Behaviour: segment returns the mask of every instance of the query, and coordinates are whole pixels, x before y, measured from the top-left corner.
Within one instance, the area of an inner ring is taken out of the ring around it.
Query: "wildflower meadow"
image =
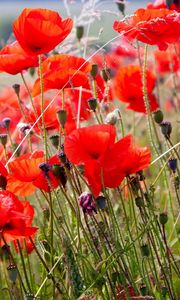
[[[180,123],[180,0],[158,0],[147,3],[139,1],[139,6],[132,14],[127,11],[127,4],[125,0],[109,1],[111,9],[107,11],[99,10],[100,0],[60,0],[66,9],[66,17],[58,10],[41,7],[27,7],[24,0],[24,8],[12,23],[12,33],[7,41],[1,42],[0,57],[0,71],[5,77],[5,84],[0,86],[0,300],[173,300],[180,300]],[[101,32],[91,31],[104,15],[109,18],[108,31],[114,36],[103,43],[100,41]],[[73,15],[71,7],[75,1],[81,8],[78,16]]]

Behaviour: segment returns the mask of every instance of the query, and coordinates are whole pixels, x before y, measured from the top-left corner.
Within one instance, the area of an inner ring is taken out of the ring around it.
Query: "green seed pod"
[[[94,80],[95,78],[98,73],[98,65],[97,64],[93,64],[91,69],[91,73],[90,71],[92,77],[93,77]]]
[[[161,110],[158,110],[153,113],[154,121],[158,124],[162,123],[164,115],[163,117],[163,114]]]
[[[0,134],[0,140],[1,144],[5,147],[7,143],[7,141],[8,135],[6,134]]]
[[[164,213],[160,213],[159,218],[160,223],[163,225],[165,225],[168,221],[168,217],[167,213],[163,212]]]
[[[50,136],[50,140],[53,146],[57,149],[58,149],[59,144],[59,140],[60,138],[58,134]]]
[[[17,96],[19,97],[20,89],[20,85],[18,84],[14,84],[12,87],[14,90]]]
[[[149,246],[147,244],[143,244],[141,247],[141,250],[142,256],[147,257],[149,257],[150,253]]]
[[[148,293],[147,288],[145,284],[142,284],[140,287],[140,291],[143,296],[146,296]]]
[[[138,197],[135,198],[135,202],[137,207],[139,207],[139,208],[144,206],[144,202],[143,198],[138,196]]]
[[[76,36],[79,41],[80,41],[84,34],[84,27],[80,25],[76,27]]]
[[[90,98],[88,101],[88,105],[91,110],[95,112],[97,107],[97,99],[94,98]]]
[[[124,0],[120,0],[116,1],[116,3],[120,12],[124,15],[125,7],[125,5]]]
[[[15,283],[15,282],[17,278],[18,273],[17,268],[17,266],[13,264],[10,264],[7,268],[9,278],[11,281],[11,282]]]
[[[57,113],[57,117],[59,122],[63,129],[67,120],[67,111],[62,109],[63,110],[59,110]]]

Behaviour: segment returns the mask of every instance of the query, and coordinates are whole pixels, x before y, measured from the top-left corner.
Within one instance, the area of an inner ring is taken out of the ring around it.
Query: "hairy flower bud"
[[[97,212],[94,201],[93,202],[93,197],[91,193],[87,192],[83,192],[79,197],[79,203],[82,208],[82,209],[85,215],[86,214],[91,215],[95,212],[96,214]]]
[[[165,138],[169,139],[170,137],[170,135],[172,131],[172,127],[171,123],[166,121],[167,122],[162,122],[160,125],[162,134],[166,137]]]
[[[169,167],[173,172],[174,174],[177,168],[177,159],[176,158],[172,158],[170,159],[169,159],[168,163]]]

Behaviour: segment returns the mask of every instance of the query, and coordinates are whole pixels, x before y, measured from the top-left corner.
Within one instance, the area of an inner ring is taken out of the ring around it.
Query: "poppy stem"
[[[45,162],[47,162],[48,157],[47,140],[47,135],[45,123],[44,112],[44,89],[43,78],[42,61],[42,55],[39,55],[39,75],[40,79],[41,95],[41,106],[42,122],[43,138],[44,147],[45,157]]]

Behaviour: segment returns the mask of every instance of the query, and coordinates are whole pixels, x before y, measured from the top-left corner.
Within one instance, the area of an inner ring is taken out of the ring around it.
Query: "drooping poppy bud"
[[[172,131],[172,126],[170,122],[166,121],[167,122],[162,122],[160,125],[162,134],[166,137],[165,138],[169,139],[170,137],[170,135]]]
[[[82,209],[85,215],[86,214],[91,215],[95,212],[96,214],[97,212],[94,201],[93,202],[93,197],[91,193],[87,192],[83,192],[79,197],[79,203],[82,208]]]
[[[177,168],[177,159],[176,158],[172,158],[170,159],[169,159],[168,163],[169,167],[173,172],[174,174]]]

